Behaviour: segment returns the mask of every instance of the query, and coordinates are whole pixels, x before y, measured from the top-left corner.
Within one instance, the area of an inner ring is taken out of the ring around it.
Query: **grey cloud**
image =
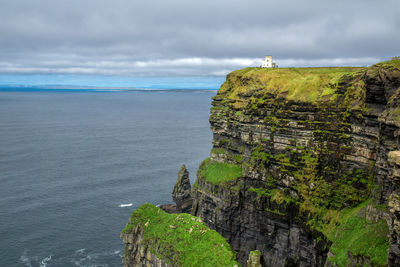
[[[80,0],[59,1],[41,0],[0,0],[0,72],[85,73],[140,75],[214,75],[247,65],[234,60],[238,58],[250,64],[256,64],[264,54],[273,54],[280,66],[298,66],[348,64],[367,65],[399,54],[400,37],[398,33],[400,18],[397,13],[400,8],[400,2],[396,0],[374,1],[370,0],[340,1],[275,1],[251,0],[247,1],[227,0],[200,1],[156,0],[141,1],[123,0]],[[195,61],[200,58],[201,64]]]

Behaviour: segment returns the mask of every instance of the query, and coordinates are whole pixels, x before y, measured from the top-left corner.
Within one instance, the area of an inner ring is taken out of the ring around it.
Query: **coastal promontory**
[[[124,261],[126,266],[150,265],[155,266],[314,266],[400,266],[400,59],[395,59],[366,67],[295,68],[248,68],[231,72],[213,99],[210,120],[213,137],[211,155],[201,163],[189,197],[186,190],[180,190],[180,195],[190,200],[191,209],[184,208],[185,202],[177,203],[182,211],[192,213],[169,214],[149,204],[144,205],[134,212],[122,235],[126,247]],[[212,243],[207,244],[201,237],[206,235]],[[186,177],[183,170],[180,177]]]

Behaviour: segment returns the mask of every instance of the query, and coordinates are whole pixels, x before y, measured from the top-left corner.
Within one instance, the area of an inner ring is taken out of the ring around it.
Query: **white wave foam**
[[[43,259],[40,263],[40,267],[46,267],[47,266],[47,262],[51,260],[52,256],[52,255],[49,256]]]
[[[83,249],[79,249],[74,252],[77,253],[81,254],[85,252],[86,248],[81,248]]]
[[[129,204],[121,204],[117,206],[119,207],[130,207],[134,204],[130,203],[127,203]]]
[[[27,266],[32,267],[31,260],[28,256],[27,254],[27,250],[26,249],[20,257],[20,261]]]
[[[75,251],[75,258],[70,260],[70,261],[74,266],[83,267],[109,267],[108,263],[103,263],[105,260],[110,259],[110,256],[114,257],[116,256],[120,258],[122,258],[123,254],[120,250],[114,250],[98,252],[91,252],[85,248],[83,249],[79,249]]]
[[[20,261],[25,265],[29,267],[32,267],[32,264],[36,265],[34,266],[47,267],[48,262],[52,259],[52,255],[48,255],[50,256],[44,258],[40,261],[38,258],[38,256],[28,256],[28,249],[27,251],[26,249],[20,257]]]

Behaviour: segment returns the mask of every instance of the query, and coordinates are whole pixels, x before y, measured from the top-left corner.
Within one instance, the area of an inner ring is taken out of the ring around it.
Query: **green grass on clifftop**
[[[226,95],[231,100],[238,100],[241,95],[248,95],[254,92],[265,94],[271,94],[285,99],[313,103],[321,101],[326,102],[335,100],[335,91],[339,83],[345,75],[352,75],[357,72],[366,69],[361,67],[327,67],[323,68],[277,68],[273,69],[263,68],[247,68],[235,71],[229,74],[226,81],[219,90],[219,94]]]
[[[130,222],[122,232],[128,233],[139,224],[144,228],[143,243],[149,247],[151,252],[159,258],[176,266],[228,266],[232,267],[239,264],[235,260],[235,255],[227,241],[215,231],[210,229],[196,217],[186,214],[169,214],[151,204],[144,204],[131,214]]]
[[[213,160],[209,159],[204,160],[200,166],[198,171],[201,176],[205,177],[206,180],[214,184],[217,184],[237,179],[242,175],[242,169],[239,165],[222,162],[211,161]]]
[[[391,60],[383,62],[378,63],[373,66],[379,66],[389,68],[396,68],[400,70],[400,59],[393,59],[395,60]]]

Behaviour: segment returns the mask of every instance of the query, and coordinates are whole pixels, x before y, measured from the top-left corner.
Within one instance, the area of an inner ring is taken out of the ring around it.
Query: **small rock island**
[[[196,182],[191,186],[186,168],[182,166],[172,195],[176,205],[163,205],[159,208],[147,203],[134,212],[121,236],[126,246],[123,261],[125,266],[352,266],[400,266],[400,59],[395,58],[369,67],[286,68],[248,68],[231,72],[212,101],[210,123],[213,134],[213,147],[208,158],[203,161],[198,169]]]

